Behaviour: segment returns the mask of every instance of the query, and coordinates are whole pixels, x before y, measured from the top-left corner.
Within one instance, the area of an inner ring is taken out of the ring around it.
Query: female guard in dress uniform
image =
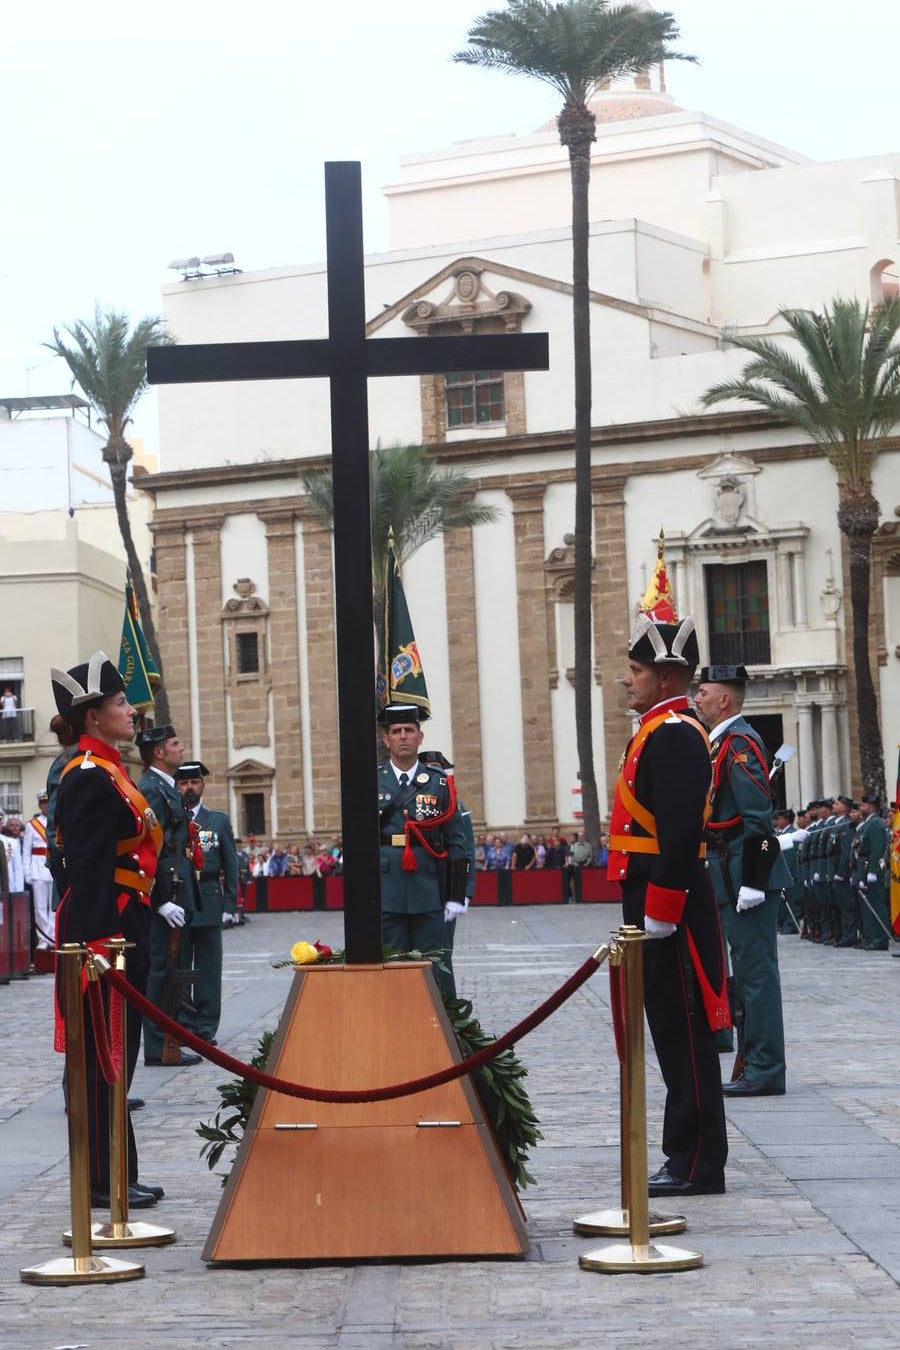
[[[61,776],[56,805],[57,838],[63,852],[62,898],[57,914],[57,944],[78,943],[102,951],[107,938],[123,937],[135,946],[127,951],[127,979],[141,991],[146,986],[150,898],[161,834],[153,813],[123,767],[116,743],[133,740],[135,711],[127,699],[120,673],[100,650],[86,662],[67,671],[51,670],[57,711],[78,738],[77,748]],[[105,1206],[109,1201],[109,1093],[99,1065],[87,998],[84,1002],[90,1172],[92,1203]],[[135,1143],[129,1115],[128,1134],[129,1208],[155,1204],[163,1190],[139,1184]],[[130,1085],[138,1053],[142,1017],[127,1007],[127,1081]],[[58,1020],[56,1049],[64,1049],[63,1027]]]

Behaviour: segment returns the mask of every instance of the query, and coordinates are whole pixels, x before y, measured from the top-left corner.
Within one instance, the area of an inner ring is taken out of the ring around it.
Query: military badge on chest
[[[216,832],[209,829],[199,829],[199,844],[205,854],[218,846],[218,836]]]
[[[418,793],[415,800],[415,819],[420,820],[425,820],[433,818],[441,814],[440,802],[436,794]]]

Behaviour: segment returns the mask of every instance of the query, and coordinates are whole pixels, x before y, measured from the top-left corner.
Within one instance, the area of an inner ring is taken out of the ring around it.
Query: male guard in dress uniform
[[[855,832],[855,827],[850,814],[856,805],[848,796],[839,796],[833,799],[831,806],[834,819],[831,829],[831,854],[833,862],[833,870],[830,882],[831,899],[838,935],[835,945],[842,947],[854,947],[860,944],[856,907],[857,902],[850,879],[852,864],[852,850]]]
[[[452,961],[457,918],[465,914],[474,893],[476,880],[474,831],[471,814],[461,799],[457,796],[457,803],[465,841],[467,870],[465,893],[462,900],[445,900],[444,908],[445,926],[445,963],[449,973],[445,977],[450,997],[457,997]],[[420,749],[419,758],[422,763],[442,770],[449,776],[454,766],[439,750],[435,751]],[[445,865],[445,893],[449,870]]]
[[[384,944],[396,951],[445,952],[445,905],[449,902],[464,904],[468,870],[465,835],[451,778],[441,769],[424,764],[418,757],[423,738],[418,706],[395,704],[384,708],[378,715],[389,760],[378,769],[382,924]],[[436,966],[435,975],[441,987],[452,993],[451,984]]]
[[[26,824],[23,841],[23,866],[25,881],[31,886],[33,911],[37,948],[44,950],[53,948],[55,940],[55,922],[53,912],[53,879],[48,866],[48,823],[47,818],[48,794],[45,789],[38,793],[38,811]]]
[[[667,1092],[662,1144],[667,1163],[649,1181],[650,1196],[723,1193],[727,1143],[715,1031],[729,1025],[722,935],[705,865],[703,835],[711,774],[708,739],[686,696],[700,655],[692,619],[659,624],[643,613],[631,638],[624,681],[630,708],[641,720],[622,757],[611,817],[608,878],[621,884],[625,922],[644,928],[649,940],[644,944],[645,1010]]]
[[[199,884],[202,908],[195,913],[190,927],[186,929],[184,946],[187,963],[195,972],[192,999],[197,1023],[190,1028],[210,1043],[215,1044],[221,1012],[222,964],[222,929],[227,917],[228,925],[234,922],[237,910],[238,858],[231,822],[224,812],[208,809],[201,800],[208,771],[201,761],[184,762],[176,771],[176,783],[197,829],[203,861]]]
[[[164,843],[159,856],[156,883],[152,896],[153,910],[150,926],[150,972],[147,985],[147,998],[160,1008],[165,997],[171,930],[182,929],[192,921],[200,905],[196,876],[189,854],[189,814],[175,783],[175,775],[184,758],[184,748],[173,727],[166,724],[139,733],[135,739],[146,771],[137,785],[153,809],[164,832]],[[151,1066],[161,1066],[164,1040],[163,1032],[150,1019],[144,1018],[144,1064]],[[200,1057],[182,1049],[179,1062],[183,1066],[199,1063]],[[186,964],[183,949],[178,958],[178,969],[184,969]]]
[[[784,1095],[786,1070],[781,992],[777,953],[777,921],[782,889],[791,885],[791,876],[773,827],[768,762],[762,740],[741,714],[749,674],[743,665],[721,665],[703,668],[695,702],[709,730],[713,768],[712,813],[707,827],[710,872],[732,960],[737,995],[744,1011],[743,1074],[723,1088],[725,1096]]]
[[[870,795],[863,797],[861,803],[862,819],[857,831],[858,853],[858,888],[862,897],[861,910],[864,949],[880,951],[889,950],[890,917],[885,859],[891,835],[882,817],[879,798]]]

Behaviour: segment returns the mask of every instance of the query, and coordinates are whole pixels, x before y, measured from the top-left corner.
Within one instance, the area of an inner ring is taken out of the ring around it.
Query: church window
[[[245,837],[253,835],[263,837],[266,833],[265,798],[264,793],[250,792],[244,792],[241,796],[241,801],[243,813],[243,833]]]
[[[235,634],[235,652],[237,675],[257,674],[260,668],[259,657],[259,636],[257,631],[251,632],[239,632]]]
[[[735,564],[709,565],[704,568],[705,578],[710,664],[771,664],[768,571],[766,560],[759,560]]]
[[[446,416],[447,429],[501,423],[505,421],[504,376],[502,372],[493,371],[489,372],[455,372],[444,375]]]

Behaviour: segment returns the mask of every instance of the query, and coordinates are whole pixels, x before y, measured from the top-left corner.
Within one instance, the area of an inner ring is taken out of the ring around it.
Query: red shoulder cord
[[[457,797],[453,775],[447,775],[446,781],[448,786],[450,801],[447,810],[440,815],[423,822],[411,820],[407,814],[404,825],[405,845],[402,860],[402,869],[406,871],[417,871],[418,867],[411,841],[411,836],[415,836],[415,842],[422,846],[431,857],[437,860],[442,860],[448,857],[446,849],[442,851],[434,848],[427,840],[424,832],[438,828],[451,819],[457,808]]]

